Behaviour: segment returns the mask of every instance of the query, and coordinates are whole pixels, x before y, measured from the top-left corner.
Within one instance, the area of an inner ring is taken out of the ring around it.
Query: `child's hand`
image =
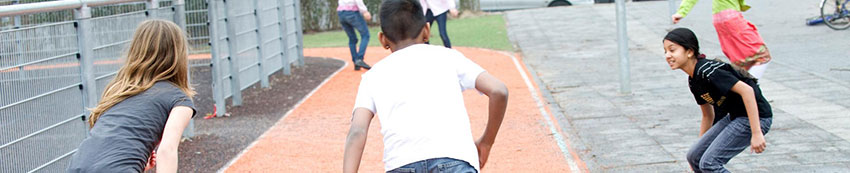
[[[147,171],[155,167],[156,165],[156,153],[154,150],[151,155],[149,159],[145,168],[144,167],[144,171]]]
[[[476,146],[478,151],[479,158],[479,162],[480,164],[479,169],[483,169],[484,166],[488,159],[491,147],[492,147],[492,144],[488,144],[482,143],[480,139],[475,141]]]
[[[683,16],[679,14],[675,14],[671,16],[673,24],[677,24],[683,17]]]
[[[457,17],[459,13],[458,10],[454,9],[450,9],[449,11],[452,16],[453,17]]]
[[[370,13],[368,12],[363,12],[362,14],[364,19],[367,21],[371,21],[371,17],[372,18]]]
[[[751,148],[752,152],[758,153],[762,153],[765,149],[766,147],[766,143],[763,134],[759,133],[758,133],[754,135],[753,134],[751,141]]]

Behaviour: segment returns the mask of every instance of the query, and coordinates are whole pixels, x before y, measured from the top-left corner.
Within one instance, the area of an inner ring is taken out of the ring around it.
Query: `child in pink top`
[[[751,74],[757,78],[761,78],[767,65],[771,58],[770,54],[757,29],[752,23],[744,19],[741,12],[748,10],[750,6],[746,5],[743,0],[712,0],[713,23],[717,32],[721,47],[724,53],[729,59],[731,63],[748,70]],[[683,0],[677,13],[672,16],[673,24],[677,23],[688,14],[698,0]]]

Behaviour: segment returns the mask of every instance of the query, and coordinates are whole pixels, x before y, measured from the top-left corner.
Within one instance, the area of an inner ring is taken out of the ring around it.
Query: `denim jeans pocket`
[[[437,167],[438,167],[440,172],[449,173],[461,173],[476,172],[474,168],[466,162],[465,161],[457,160],[447,162],[438,164]]]
[[[416,171],[416,169],[414,168],[409,168],[401,167],[399,168],[398,168],[388,171],[388,173],[415,173]]]

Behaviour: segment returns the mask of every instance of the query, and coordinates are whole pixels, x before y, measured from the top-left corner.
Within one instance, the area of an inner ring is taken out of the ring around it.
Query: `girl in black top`
[[[699,51],[698,39],[691,30],[684,28],[677,28],[666,35],[663,41],[666,61],[673,70],[679,69],[689,75],[689,87],[702,111],[703,116],[700,128],[700,140],[688,151],[687,158],[694,172],[729,172],[723,166],[733,157],[749,146],[754,153],[762,153],[766,147],[764,136],[768,131],[772,122],[772,112],[769,104],[763,96],[755,78],[745,71],[726,63],[715,60],[707,60]],[[713,125],[715,107],[723,110],[729,114]]]

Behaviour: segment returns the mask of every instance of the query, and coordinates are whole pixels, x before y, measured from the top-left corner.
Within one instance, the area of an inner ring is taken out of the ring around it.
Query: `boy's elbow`
[[[492,93],[493,97],[502,98],[507,99],[509,95],[509,91],[507,87],[503,84],[497,89]]]

